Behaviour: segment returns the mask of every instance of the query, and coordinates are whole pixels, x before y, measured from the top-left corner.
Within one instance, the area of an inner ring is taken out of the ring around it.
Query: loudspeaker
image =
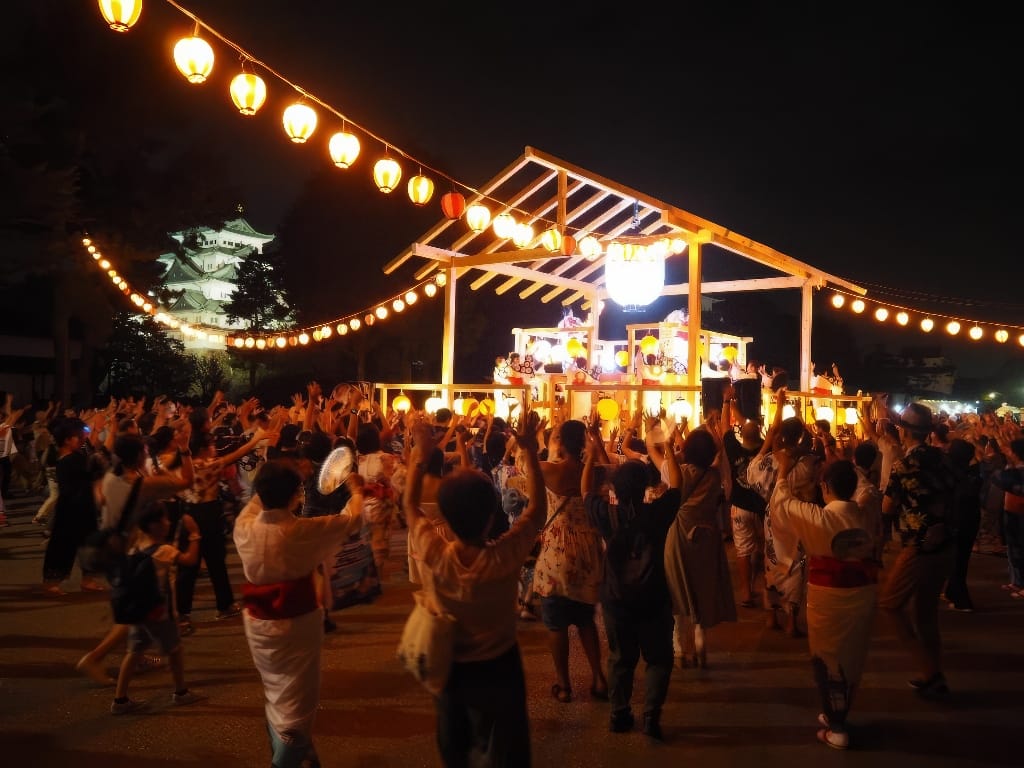
[[[760,421],[762,400],[761,395],[761,384],[759,379],[740,379],[733,382],[733,389],[739,410],[747,420]]]
[[[705,418],[707,413],[712,410],[721,410],[724,403],[724,388],[728,385],[730,380],[726,377],[706,377],[701,379],[701,402],[702,412]]]

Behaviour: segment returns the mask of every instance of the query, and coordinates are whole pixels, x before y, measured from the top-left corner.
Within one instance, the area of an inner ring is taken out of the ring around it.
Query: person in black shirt
[[[738,438],[734,429],[726,430],[723,439],[724,449],[730,464],[732,479],[729,501],[730,515],[740,591],[740,605],[747,608],[755,607],[755,585],[764,578],[764,521],[766,506],[765,499],[748,485],[746,477],[748,465],[759,453],[763,445],[759,424],[749,419],[740,428]]]

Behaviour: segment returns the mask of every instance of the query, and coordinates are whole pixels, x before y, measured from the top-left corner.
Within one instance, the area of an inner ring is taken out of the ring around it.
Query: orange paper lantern
[[[449,192],[441,197],[441,206],[443,214],[449,219],[455,220],[460,218],[466,210],[466,202],[465,198],[461,193],[455,192]]]

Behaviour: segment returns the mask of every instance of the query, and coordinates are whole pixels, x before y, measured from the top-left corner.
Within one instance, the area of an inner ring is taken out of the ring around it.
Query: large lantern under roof
[[[621,306],[646,306],[660,296],[664,286],[665,274],[665,258],[655,250],[624,246],[618,243],[612,243],[608,249],[605,265],[605,285],[611,298]]]
[[[481,203],[475,203],[466,208],[466,223],[474,232],[479,233],[489,226],[491,219],[490,211],[487,206]]]
[[[516,225],[512,238],[514,246],[521,248],[525,248],[531,244],[534,236],[534,230],[532,226],[526,223],[521,223]]]
[[[460,218],[466,210],[466,201],[464,196],[460,192],[450,191],[442,196],[440,202],[442,211],[446,218],[453,220]]]
[[[349,168],[359,155],[360,149],[359,139],[353,134],[346,131],[341,131],[332,135],[329,141],[329,154],[334,164],[340,168],[345,169]]]
[[[374,180],[380,191],[386,194],[394,190],[397,186],[401,178],[401,168],[397,161],[389,157],[384,157],[377,161],[374,166],[373,174]]]
[[[551,227],[544,231],[541,235],[540,239],[541,243],[546,250],[552,253],[556,253],[560,251],[562,242],[562,237],[557,228]]]
[[[214,54],[212,49],[206,41],[198,36],[198,28],[192,37],[183,38],[176,43],[174,50],[174,60],[176,66],[191,84],[203,84],[212,70],[214,62]]]
[[[516,221],[512,214],[508,212],[503,212],[494,217],[492,225],[495,236],[504,239],[510,239],[515,231]]]
[[[242,115],[250,116],[255,114],[265,102],[267,95],[266,85],[262,78],[255,74],[243,72],[232,78],[229,90],[233,102]]]
[[[138,21],[142,8],[142,0],[99,0],[99,7],[102,15],[112,30],[119,32],[126,32]]]
[[[315,111],[305,103],[296,102],[285,109],[283,116],[283,127],[293,143],[305,143],[314,132],[317,124],[317,116]]]

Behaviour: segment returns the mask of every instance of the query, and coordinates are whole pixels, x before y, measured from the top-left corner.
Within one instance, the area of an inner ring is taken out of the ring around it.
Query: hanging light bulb
[[[405,302],[401,299],[395,299],[392,303],[392,307],[395,312],[398,313],[402,312],[405,308]]]
[[[386,194],[394,190],[401,179],[401,168],[397,161],[389,157],[384,157],[377,161],[374,166],[373,174],[374,180],[380,191]]]
[[[413,203],[418,206],[424,205],[430,201],[434,192],[434,183],[429,177],[425,176],[420,173],[410,179],[407,186],[408,195]]]
[[[404,297],[406,304],[411,306],[417,301],[418,295],[413,291],[408,291]]]
[[[347,335],[349,331],[349,325],[343,322],[336,325],[336,332],[341,336]]]
[[[329,153],[332,160],[337,167],[346,169],[352,165],[360,153],[360,142],[354,134],[342,130],[332,135],[329,141]]]
[[[267,344],[266,340],[261,337],[256,340],[255,344],[256,348],[262,350],[266,348]]]
[[[975,324],[969,331],[969,337],[973,340],[980,340],[983,335],[983,331],[981,327]]]
[[[357,331],[361,326],[361,321],[357,318],[352,318],[349,322],[349,326],[353,331]]]
[[[831,300],[832,306],[838,309],[843,307],[845,303],[845,297],[841,294],[836,293],[832,296]]]
[[[244,344],[247,349],[252,349],[255,345],[255,339],[252,337],[246,337]],[[183,331],[187,330],[183,325],[182,329]]]
[[[1005,343],[1009,338],[1009,334],[1007,330],[1003,329],[1000,329],[995,332],[994,337],[997,342],[1001,343]]]
[[[320,329],[321,337],[324,339],[330,338],[333,332],[331,326],[325,325]]]
[[[245,341],[242,337],[238,337],[233,339],[233,347],[240,348],[244,347]]]
[[[691,418],[693,409],[691,403],[685,399],[680,397],[671,403],[668,408],[668,413],[674,417],[678,421],[682,418]]]
[[[229,90],[233,103],[242,115],[250,116],[255,114],[265,102],[267,95],[266,85],[262,78],[255,74],[243,71],[232,79]]]
[[[955,320],[951,320],[946,326],[947,332],[951,335],[957,335],[961,329],[961,324]]]
[[[851,309],[858,314],[863,313],[866,307],[865,302],[860,299],[855,299],[851,305]]]
[[[561,234],[556,227],[552,227],[542,232],[540,239],[541,243],[545,249],[552,253],[556,253],[561,250],[562,238]]]
[[[575,254],[577,247],[576,239],[570,235],[564,235],[562,239],[560,251],[563,256],[571,256]]]
[[[310,106],[302,102],[296,102],[285,109],[283,116],[283,127],[293,143],[305,143],[315,130],[317,123],[317,114]]]
[[[208,43],[198,36],[198,22],[193,36],[183,38],[176,43],[174,50],[174,60],[176,66],[191,84],[203,84],[212,70],[214,62],[214,52]]]
[[[512,239],[515,246],[521,248],[525,248],[531,244],[534,236],[534,230],[532,226],[526,223],[521,223],[516,225]]]
[[[887,308],[883,307],[878,307],[875,312],[875,318],[880,322],[884,322],[888,318],[889,312]]]
[[[99,0],[99,7],[102,15],[112,30],[119,32],[126,32],[138,21],[142,8],[142,0]]]
[[[285,347],[287,343],[286,339],[283,337],[277,337],[274,342],[276,347],[280,349]]]
[[[922,331],[926,332],[930,332],[934,327],[934,321],[930,318],[926,317],[921,320],[920,325]]]
[[[516,220],[512,214],[508,212],[504,212],[495,216],[492,226],[495,236],[502,239],[507,239],[511,238],[514,232],[516,224]]]
[[[303,345],[307,345],[309,343],[310,339],[309,335],[304,332],[299,334],[298,339],[299,344]]]
[[[902,311],[896,315],[896,319],[897,323],[901,326],[906,326],[909,321],[909,313]]]
[[[430,298],[434,297],[437,292],[437,287],[435,283],[431,282],[424,285],[423,289],[425,294]]]
[[[444,400],[435,393],[426,399],[424,406],[424,410],[430,415],[433,415],[438,410],[445,405]]]
[[[375,311],[377,317],[382,320],[387,318],[389,313],[387,308],[383,306],[378,306]]]
[[[622,306],[646,306],[659,297],[664,286],[665,274],[665,258],[649,252],[644,248],[631,245],[627,247],[620,243],[614,241],[608,248],[604,266],[605,284],[611,298]]]
[[[400,391],[399,395],[394,398],[392,402],[392,409],[397,412],[402,413],[408,412],[411,407],[411,402],[409,398],[404,395],[404,391]]]
[[[483,203],[474,203],[465,210],[466,222],[470,229],[477,233],[482,232],[490,223],[491,217],[490,210]]]

